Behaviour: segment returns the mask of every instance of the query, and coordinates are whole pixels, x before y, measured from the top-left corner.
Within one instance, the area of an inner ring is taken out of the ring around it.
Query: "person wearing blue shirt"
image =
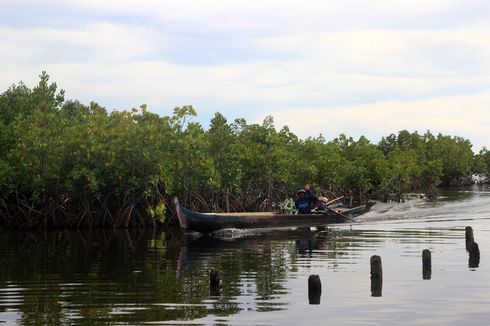
[[[304,188],[301,188],[297,193],[298,198],[297,198],[295,202],[295,206],[298,211],[298,214],[311,214],[311,209],[313,202],[313,196],[311,196],[311,191],[308,195],[307,192]]]

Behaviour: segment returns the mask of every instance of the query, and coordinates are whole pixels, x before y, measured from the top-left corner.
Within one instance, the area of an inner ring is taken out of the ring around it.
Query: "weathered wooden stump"
[[[216,296],[220,294],[220,279],[219,272],[215,269],[211,269],[209,272],[210,277],[209,280],[210,288],[210,292],[212,296]]]
[[[321,281],[319,276],[317,275],[310,275],[308,279],[308,293],[309,303],[312,304],[320,304],[321,292],[322,292]]]
[[[472,242],[467,245],[467,249],[469,253],[469,258],[468,267],[471,268],[477,268],[479,267],[480,257],[480,253],[478,244],[476,242]]]
[[[423,273],[423,279],[426,280],[430,280],[431,278],[431,251],[427,249],[424,249],[422,252]]]
[[[382,285],[383,279],[381,278],[371,278],[371,296],[374,297],[381,297],[382,295]]]
[[[371,270],[371,278],[382,278],[382,268],[381,257],[377,255],[373,255],[370,260]]]
[[[371,270],[371,295],[374,297],[381,297],[382,295],[382,276],[383,278],[382,268],[381,257],[376,255],[373,255],[370,260]]]
[[[479,267],[480,257],[480,253],[478,244],[474,241],[474,239],[473,230],[471,226],[467,226],[465,229],[466,251],[467,250],[469,254],[468,268],[477,268]]]
[[[471,226],[467,226],[465,229],[465,233],[466,245],[467,249],[470,244],[474,242],[474,239],[473,230]]]

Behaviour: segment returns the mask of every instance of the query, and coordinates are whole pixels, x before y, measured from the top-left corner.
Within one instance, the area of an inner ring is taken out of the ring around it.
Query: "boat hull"
[[[361,206],[351,209],[343,209],[339,208],[322,213],[316,214],[299,214],[295,215],[281,214],[270,212],[246,213],[202,213],[190,210],[180,206],[178,199],[174,199],[181,229],[206,233],[229,228],[243,229],[256,228],[293,227],[319,226],[336,223],[343,223],[352,221],[351,216],[359,214],[365,207]],[[349,215],[349,219],[345,218]]]

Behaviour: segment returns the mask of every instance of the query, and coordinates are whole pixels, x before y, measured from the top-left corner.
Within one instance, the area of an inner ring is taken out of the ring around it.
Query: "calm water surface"
[[[327,230],[300,230],[228,231],[212,236],[188,235],[142,231],[121,232],[103,231],[89,233],[77,232],[57,232],[46,234],[0,232],[0,321],[7,324],[46,325],[139,324],[232,325],[354,325],[402,324],[425,325],[486,325],[490,316],[490,269],[488,265],[490,248],[490,187],[475,187],[465,190],[448,192],[435,204],[415,199],[403,204],[378,204],[362,218],[363,223],[330,226]],[[372,255],[382,256],[383,276],[381,296],[372,297],[369,260]],[[468,254],[465,248],[465,226],[472,226],[481,254],[479,268],[468,268]],[[309,305],[307,280],[311,274],[319,274],[322,284],[321,304]],[[423,280],[421,253],[424,248],[432,251],[432,272],[430,280]],[[219,291],[209,289],[209,268],[220,270],[221,284]]]

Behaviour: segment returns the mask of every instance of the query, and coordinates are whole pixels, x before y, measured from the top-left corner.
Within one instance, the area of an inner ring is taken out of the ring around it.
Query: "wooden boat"
[[[185,208],[180,205],[178,198],[174,197],[174,201],[180,225],[182,229],[204,233],[208,233],[222,229],[233,228],[239,229],[258,228],[293,227],[320,226],[335,223],[353,222],[353,217],[363,213],[366,209],[365,205],[351,208],[340,205],[329,206],[328,210],[322,212],[309,214],[298,214],[292,215],[273,212],[253,212],[231,213],[203,213],[190,210]]]

